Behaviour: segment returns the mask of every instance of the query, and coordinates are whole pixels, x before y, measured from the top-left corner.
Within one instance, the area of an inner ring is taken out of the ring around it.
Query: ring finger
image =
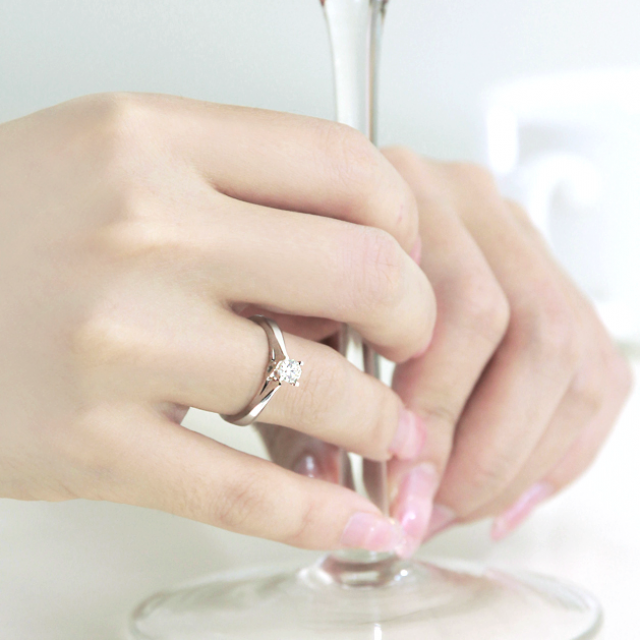
[[[145,395],[154,402],[165,401],[224,414],[232,414],[243,410],[264,383],[268,354],[268,345],[264,330],[252,322],[220,307],[213,309],[204,301],[199,305],[191,301],[188,314],[179,314],[166,321],[161,332],[139,336],[137,346],[129,344],[128,353],[137,355],[127,359],[126,368],[129,378],[148,381]],[[299,387],[283,384],[260,414],[260,421],[285,426],[373,459],[386,460],[393,454],[406,453],[406,442],[423,441],[419,425],[411,413],[405,410],[399,397],[384,384],[360,371],[330,347],[285,332],[285,343],[290,357],[304,362]]]

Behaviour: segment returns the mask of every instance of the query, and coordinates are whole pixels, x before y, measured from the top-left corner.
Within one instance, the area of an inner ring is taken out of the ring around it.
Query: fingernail
[[[554,488],[548,483],[543,482],[535,484],[524,493],[520,497],[515,503],[495,519],[492,527],[491,536],[495,541],[501,540],[518,527],[530,514],[536,506],[554,493]]]
[[[423,448],[426,440],[426,428],[424,422],[418,415],[407,409],[403,408],[401,411],[397,430],[393,440],[388,450],[399,459],[412,459],[419,455]]]
[[[419,236],[410,252],[410,257],[419,265],[421,264],[422,244],[421,239]]]
[[[405,540],[394,550],[402,558],[408,558],[416,551],[421,544],[428,528],[433,506],[433,499],[438,483],[437,473],[433,465],[426,463],[418,466],[408,473],[402,481],[395,501],[394,516],[401,526],[405,534]]]
[[[360,512],[353,515],[348,522],[341,537],[340,546],[347,548],[358,548],[377,552],[392,551],[403,542],[404,534],[399,524],[393,521],[371,513]]]
[[[456,515],[454,511],[448,507],[438,504],[434,504],[428,528],[425,536],[425,540],[444,530],[455,521]]]
[[[322,476],[320,466],[315,456],[308,454],[304,454],[293,467],[293,471],[298,474],[311,478],[318,478]]]

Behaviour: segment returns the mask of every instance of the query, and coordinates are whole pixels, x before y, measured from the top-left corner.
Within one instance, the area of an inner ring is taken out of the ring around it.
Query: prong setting
[[[269,377],[273,380],[277,380],[281,384],[285,382],[297,387],[299,386],[299,379],[302,373],[301,368],[304,362],[294,360],[289,358],[285,358],[277,363]]]

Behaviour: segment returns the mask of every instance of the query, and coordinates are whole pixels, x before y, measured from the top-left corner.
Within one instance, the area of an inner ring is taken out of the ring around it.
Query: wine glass
[[[398,559],[394,554],[350,550],[330,553],[308,567],[268,567],[215,574],[151,596],[134,611],[129,629],[136,640],[311,640],[331,638],[341,640],[585,640],[596,635],[601,619],[600,607],[593,597],[573,586],[532,574],[510,574],[460,562],[432,563]],[[338,120],[360,130],[375,142],[377,62],[386,0],[321,0],[329,30],[334,63]],[[366,494],[387,515],[386,465],[346,453],[342,456],[344,484]],[[340,333],[340,353],[380,380],[380,359],[351,328],[344,326]]]

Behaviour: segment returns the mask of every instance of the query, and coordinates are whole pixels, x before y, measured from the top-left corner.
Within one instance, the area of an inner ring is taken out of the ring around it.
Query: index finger
[[[179,155],[192,162],[215,189],[236,199],[272,207],[335,218],[384,230],[391,234],[407,253],[416,252],[418,244],[418,210],[412,191],[394,168],[366,137],[351,127],[322,119],[250,108],[216,104],[167,96],[144,96],[156,108],[162,130],[170,135],[170,145],[180,151]],[[137,96],[130,98],[135,104]]]

